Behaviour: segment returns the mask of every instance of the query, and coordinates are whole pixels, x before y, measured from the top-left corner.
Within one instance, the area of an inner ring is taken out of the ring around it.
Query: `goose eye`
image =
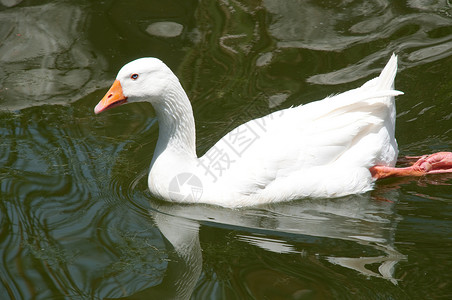
[[[139,75],[135,73],[133,74],[129,77],[133,80],[134,80],[138,79]]]

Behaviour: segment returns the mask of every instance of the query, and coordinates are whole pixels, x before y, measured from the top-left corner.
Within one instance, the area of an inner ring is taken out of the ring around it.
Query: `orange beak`
[[[127,102],[127,97],[123,96],[123,91],[120,83],[119,80],[115,80],[113,84],[109,90],[106,94],[96,106],[94,109],[95,114],[99,114],[101,112],[123,104]]]

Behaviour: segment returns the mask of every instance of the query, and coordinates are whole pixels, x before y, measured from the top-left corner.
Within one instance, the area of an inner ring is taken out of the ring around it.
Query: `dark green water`
[[[452,299],[452,177],[442,176],[382,181],[368,194],[337,199],[300,200],[290,203],[236,210],[204,206],[169,205],[152,198],[147,190],[146,177],[158,134],[152,106],[143,104],[129,105],[95,116],[92,110],[112,82],[120,66],[141,56],[158,56],[176,72],[192,101],[197,126],[198,154],[202,154],[232,127],[272,111],[308,102],[358,86],[379,73],[393,51],[399,55],[399,71],[395,86],[406,94],[397,98],[397,135],[401,156],[452,150],[452,5],[447,1],[315,1],[275,0],[255,1],[38,1],[0,0],[0,299],[92,299],[125,297],[143,299]],[[161,21],[172,22],[163,29]]]

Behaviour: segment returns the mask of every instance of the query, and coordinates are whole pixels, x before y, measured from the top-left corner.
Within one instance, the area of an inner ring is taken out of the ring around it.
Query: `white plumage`
[[[221,139],[204,155],[198,159],[195,149],[195,125],[191,105],[177,78],[165,64],[156,58],[144,58],[133,61],[123,67],[117,77],[121,95],[117,97],[111,89],[95,109],[97,113],[123,102],[149,101],[155,109],[159,123],[159,137],[151,165],[148,182],[150,190],[154,195],[169,201],[206,203],[230,207],[238,207],[310,197],[335,197],[364,192],[371,189],[374,181],[369,171],[370,167],[377,165],[394,166],[398,152],[394,134],[395,124],[395,110],[394,97],[403,93],[393,89],[397,66],[397,57],[393,55],[379,76],[358,88],[308,104],[278,111],[264,117],[250,121],[236,128]]]

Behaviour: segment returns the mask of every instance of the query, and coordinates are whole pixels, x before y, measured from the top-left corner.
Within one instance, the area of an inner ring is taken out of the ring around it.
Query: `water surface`
[[[399,54],[399,70],[395,86],[406,94],[397,98],[397,136],[401,156],[452,150],[452,50],[452,7],[448,1],[276,1],[102,1],[1,1],[0,6],[0,209],[0,291],[1,299],[91,299],[124,297],[134,299],[444,299],[452,298],[452,177],[436,176],[381,181],[371,193],[334,199],[308,199],[272,205],[234,210],[201,205],[170,205],[153,198],[147,190],[146,177],[158,134],[154,112],[149,104],[126,105],[95,117],[93,110],[123,64],[140,56],[160,57],[177,73],[192,102],[197,126],[198,154],[205,153],[223,134],[243,122],[285,107],[307,103],[357,86],[378,74],[393,52]]]

